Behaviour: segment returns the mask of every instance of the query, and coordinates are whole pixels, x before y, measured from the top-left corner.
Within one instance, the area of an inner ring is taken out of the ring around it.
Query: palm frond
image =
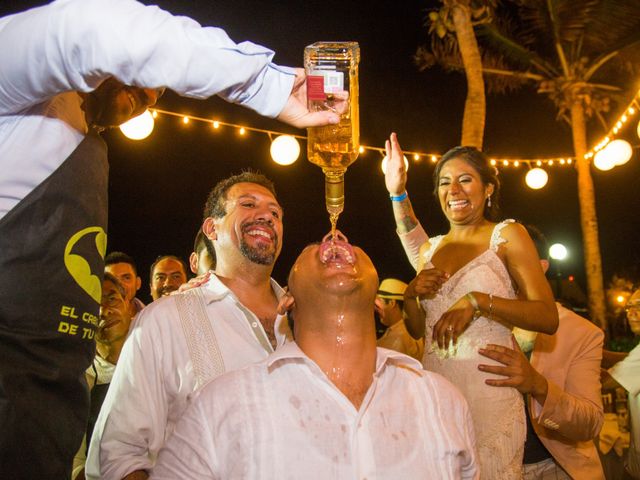
[[[504,58],[505,62],[509,63],[522,70],[536,70],[540,73],[549,76],[554,76],[558,75],[557,68],[535,52],[522,45],[499,30],[493,23],[489,25],[481,25],[476,28],[476,32],[479,42],[481,50],[491,52]]]

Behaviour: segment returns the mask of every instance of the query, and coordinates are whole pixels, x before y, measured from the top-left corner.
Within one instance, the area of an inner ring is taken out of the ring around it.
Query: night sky
[[[390,132],[396,131],[405,150],[442,153],[459,143],[466,84],[463,75],[435,69],[420,73],[411,60],[417,46],[426,41],[425,13],[430,1],[291,1],[195,0],[178,2],[165,0],[156,3],[173,13],[188,15],[205,25],[222,26],[234,41],[250,40],[276,50],[275,63],[301,67],[304,47],[319,40],[351,40],[360,42],[360,119],[362,144],[382,147]],[[285,215],[284,247],[273,276],[284,284],[289,267],[304,245],[320,239],[330,228],[324,205],[324,180],[320,169],[306,161],[306,143],[298,162],[288,167],[277,166],[269,157],[269,137],[254,132],[241,139],[232,128],[215,130],[203,123],[180,124],[180,118],[160,116],[151,137],[139,142],[128,140],[118,130],[106,134],[111,165],[108,251],[123,250],[136,258],[143,281],[141,299],[148,301],[148,268],[157,255],[171,253],[187,258],[202,217],[202,208],[208,192],[218,180],[247,168],[259,170],[274,180]],[[366,152],[348,170],[346,176],[346,205],[338,226],[354,244],[361,246],[376,263],[380,277],[394,276],[409,281],[414,274],[396,237],[391,207],[379,165],[381,157],[377,152]],[[552,242],[564,242],[571,254],[561,269],[571,274],[585,287],[576,176],[572,167],[552,167],[546,188],[535,192],[524,185],[526,167],[501,169],[503,215],[537,225]],[[572,156],[570,126],[557,121],[554,104],[527,88],[516,93],[488,96],[484,150],[492,157]],[[616,271],[640,281],[640,201],[639,196],[640,158],[636,147],[631,161],[608,172],[592,170],[595,187],[605,286]],[[260,128],[306,135],[302,132],[215,98],[205,101],[188,100],[167,91],[158,108]],[[417,214],[430,235],[446,233],[447,224],[432,194],[432,164],[425,160],[410,165],[408,190]],[[45,2],[2,2],[1,15]],[[621,135],[637,147],[636,119]],[[593,122],[588,144],[596,143],[605,132]],[[609,121],[614,122],[626,104],[614,106]]]

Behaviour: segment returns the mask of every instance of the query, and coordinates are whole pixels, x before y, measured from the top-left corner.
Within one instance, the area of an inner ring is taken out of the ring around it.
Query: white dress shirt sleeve
[[[119,480],[129,473],[138,470],[147,470],[152,466],[155,456],[164,443],[170,398],[165,386],[166,380],[163,365],[169,362],[170,351],[164,351],[162,337],[166,333],[160,328],[143,328],[145,321],[153,322],[159,320],[145,310],[139,316],[137,324],[126,341],[120,356],[116,370],[95,426],[88,454],[86,466],[86,475],[87,479]]]
[[[638,396],[640,393],[640,344],[630,351],[627,357],[612,367],[609,371],[610,375],[621,385],[628,391],[630,396]]]
[[[244,105],[264,115],[274,117],[278,115],[290,94],[294,78],[293,70],[270,63],[274,53],[266,48],[247,42],[236,44],[220,28],[202,27],[191,18],[175,16],[154,6],[147,6],[132,0],[59,0],[47,5],[0,19],[0,44],[8,48],[0,48],[0,115],[15,114],[65,91],[92,91],[107,77],[113,76],[126,84],[142,87],[167,87],[182,95],[197,98],[205,98],[218,94],[230,102]]]

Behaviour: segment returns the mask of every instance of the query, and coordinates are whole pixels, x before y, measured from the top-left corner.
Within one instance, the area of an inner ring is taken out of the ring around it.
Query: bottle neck
[[[338,215],[344,210],[344,171],[328,170],[323,169],[325,176],[325,198],[327,211],[331,214]]]

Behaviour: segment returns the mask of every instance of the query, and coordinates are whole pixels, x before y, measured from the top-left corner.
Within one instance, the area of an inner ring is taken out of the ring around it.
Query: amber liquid
[[[343,176],[348,166],[356,160],[359,152],[359,130],[357,110],[357,101],[350,101],[349,110],[341,116],[340,124],[308,129],[308,158],[310,162],[320,166],[325,174],[326,187],[325,192],[326,207],[329,214],[332,236],[335,236],[338,219],[344,208],[344,183]],[[340,177],[339,182],[336,177]]]
[[[339,213],[330,213],[329,220],[330,218],[331,228],[331,233],[332,241],[335,240],[336,236],[337,222],[339,217]]]
[[[307,151],[308,160],[322,168],[325,178],[325,194],[326,206],[331,224],[331,234],[335,237],[338,218],[344,208],[344,172],[357,158],[359,151],[358,68],[359,58],[359,48],[356,42],[318,42],[305,48],[305,67],[307,74],[324,75],[324,94],[318,95],[316,91],[308,101],[309,111],[331,111],[341,116],[338,125],[308,128]]]

